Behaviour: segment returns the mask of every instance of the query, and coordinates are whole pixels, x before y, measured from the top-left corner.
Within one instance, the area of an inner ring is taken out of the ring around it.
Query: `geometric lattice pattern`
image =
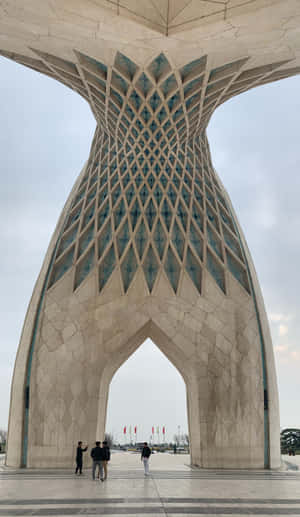
[[[116,52],[113,64],[109,66],[90,57],[77,52],[77,64],[37,51],[39,59],[26,58],[14,54],[13,59],[53,77],[70,86],[88,100],[98,123],[86,172],[76,193],[61,236],[50,279],[49,288],[75,265],[74,290],[79,286],[93,269],[97,267],[99,290],[103,289],[116,267],[120,273],[125,294],[138,270],[142,269],[150,294],[159,275],[164,272],[176,294],[185,270],[200,294],[202,286],[202,272],[206,268],[222,291],[226,293],[226,272],[232,274],[246,291],[250,292],[247,270],[234,222],[211,163],[205,129],[215,108],[227,99],[254,86],[278,79],[289,74],[289,70],[280,71],[283,62],[246,70],[248,57],[208,71],[206,55],[176,70],[162,52],[142,69],[124,54]]]

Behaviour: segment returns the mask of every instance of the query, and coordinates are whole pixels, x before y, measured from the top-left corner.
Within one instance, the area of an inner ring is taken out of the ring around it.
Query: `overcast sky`
[[[300,318],[299,282],[300,278],[300,149],[299,143],[300,103],[300,76],[255,89],[229,101],[217,110],[209,126],[208,133],[214,164],[228,191],[247,239],[261,284],[271,328],[276,360],[280,397],[281,427],[300,426]],[[0,145],[1,160],[0,219],[1,250],[0,257],[0,301],[1,321],[0,344],[0,428],[7,428],[10,386],[15,356],[27,306],[51,236],[62,208],[74,182],[88,156],[95,125],[94,119],[86,102],[69,89],[50,79],[0,57],[0,112],[1,122]],[[168,440],[172,439],[174,433],[187,431],[184,383],[176,370],[149,340],[119,369],[112,382],[109,402],[107,431],[112,431],[118,440],[122,440],[122,427],[138,425],[138,440],[149,439],[152,425],[166,426]],[[145,367],[145,363],[155,365],[156,379]],[[147,411],[141,410],[145,400]]]

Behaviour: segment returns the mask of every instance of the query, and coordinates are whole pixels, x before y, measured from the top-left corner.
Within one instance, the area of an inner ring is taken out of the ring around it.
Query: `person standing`
[[[141,461],[143,462],[144,466],[144,475],[147,476],[149,475],[149,459],[151,454],[151,450],[148,445],[147,442],[144,442],[144,444],[141,455]]]
[[[88,447],[88,445],[87,444],[85,448],[82,448],[82,441],[79,441],[78,443],[76,455],[76,467],[75,474],[77,474],[79,470],[79,472],[80,476],[82,474],[83,456],[83,452],[87,451]]]
[[[107,470],[108,463],[110,460],[110,449],[108,445],[107,441],[103,441],[102,446],[104,452],[104,456],[105,458],[103,463],[104,473],[104,480],[108,479],[107,478],[107,474],[108,468]]]
[[[93,460],[92,472],[92,476],[93,480],[95,480],[95,476],[97,465],[98,467],[98,471],[100,474],[101,481],[104,481],[104,471],[103,473],[104,467],[104,462],[105,458],[104,456],[105,452],[104,452],[103,448],[100,447],[100,442],[96,441],[95,445],[96,445],[91,451],[91,456]]]

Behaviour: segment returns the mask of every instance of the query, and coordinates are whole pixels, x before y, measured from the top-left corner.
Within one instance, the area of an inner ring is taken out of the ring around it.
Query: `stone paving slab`
[[[0,516],[61,516],[124,515],[156,517],[161,516],[176,517],[190,515],[223,516],[230,515],[238,516],[253,515],[265,516],[276,515],[300,515],[300,471],[271,471],[205,470],[193,469],[188,466],[188,456],[158,454],[151,457],[151,475],[145,479],[138,455],[127,453],[117,453],[112,455],[112,460],[109,466],[109,478],[103,483],[91,480],[91,470],[86,468],[83,476],[75,476],[74,471],[69,469],[57,470],[12,469],[4,466],[0,467]]]

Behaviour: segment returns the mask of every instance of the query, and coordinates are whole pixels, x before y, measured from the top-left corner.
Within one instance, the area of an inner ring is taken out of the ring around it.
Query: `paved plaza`
[[[189,455],[156,454],[151,457],[151,474],[148,478],[144,477],[139,455],[132,453],[113,453],[107,481],[103,483],[91,480],[91,469],[85,469],[83,476],[75,476],[72,470],[37,470],[29,469],[17,470],[0,465],[0,516],[22,516],[33,515],[37,516],[114,515],[148,515],[149,517],[159,515],[177,516],[190,514],[211,516],[234,515],[300,515],[300,474],[297,468],[298,458],[284,457],[290,464],[291,470],[270,471],[256,470],[197,470],[189,467]]]

